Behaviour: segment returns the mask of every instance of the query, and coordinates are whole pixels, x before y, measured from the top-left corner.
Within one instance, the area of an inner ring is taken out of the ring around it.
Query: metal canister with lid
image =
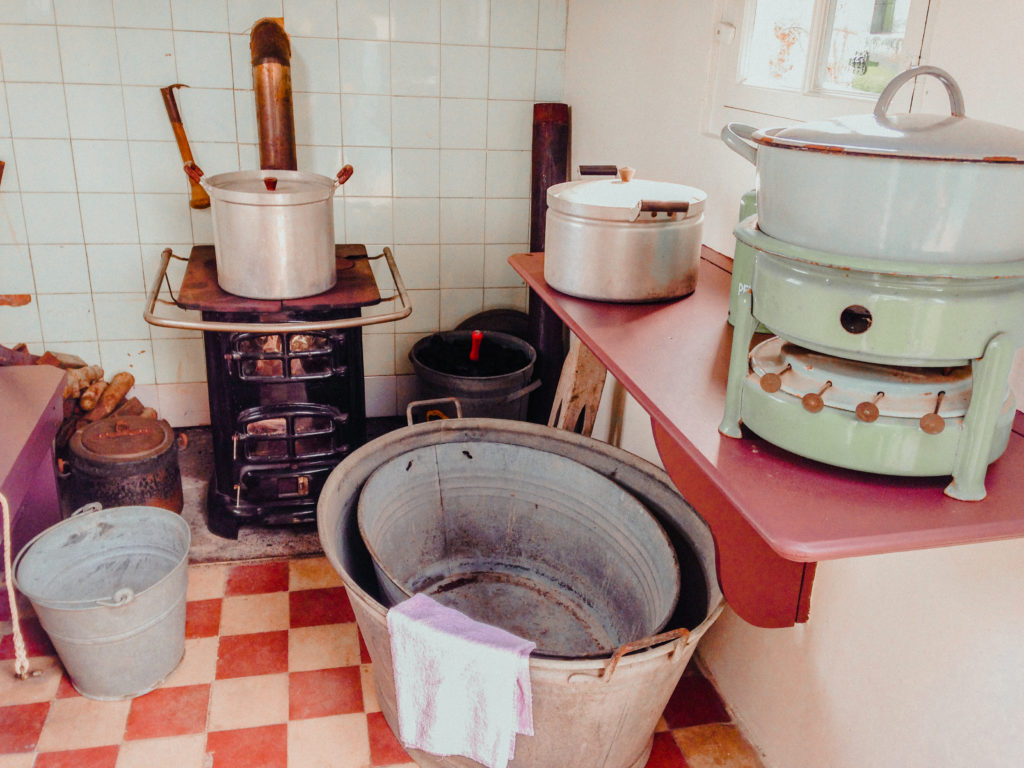
[[[65,505],[71,511],[97,500],[106,507],[136,505],[161,507],[177,513],[182,512],[183,500],[176,436],[169,423],[164,420],[134,416],[102,419],[77,432],[69,442],[69,471],[65,485]]]

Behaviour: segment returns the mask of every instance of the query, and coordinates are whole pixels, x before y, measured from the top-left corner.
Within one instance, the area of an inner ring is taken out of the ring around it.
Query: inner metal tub
[[[708,526],[681,497],[665,472],[636,456],[593,439],[539,425],[515,421],[477,418],[426,422],[389,433],[355,450],[330,474],[318,501],[318,529],[324,552],[342,578],[373,663],[373,676],[383,716],[397,734],[395,692],[386,615],[373,564],[358,531],[357,502],[366,480],[383,463],[422,446],[462,442],[501,442],[529,447],[570,458],[602,474],[630,492],[656,516],[672,542],[680,566],[682,589],[668,628],[688,628],[690,634],[625,655],[612,670],[614,656],[586,659],[530,657],[535,735],[518,737],[512,768],[643,768],[649,756],[655,727],[698,642],[723,609],[723,598],[717,584],[714,545]],[[410,749],[409,755],[423,768],[479,768],[479,763],[462,757],[441,757]]]

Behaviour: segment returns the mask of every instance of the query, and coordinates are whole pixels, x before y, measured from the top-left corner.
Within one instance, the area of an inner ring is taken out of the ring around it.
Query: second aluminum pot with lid
[[[191,178],[199,182],[210,195],[213,220],[218,285],[230,294],[257,299],[287,299],[316,295],[332,288],[336,281],[333,199],[335,191],[352,175],[352,166],[345,166],[334,179],[314,173],[286,170],[239,171],[204,177],[195,164],[188,164],[185,170]]]
[[[762,130],[735,122],[722,130],[724,143],[757,167],[758,228],[779,240],[827,252],[891,261],[934,263],[982,263],[1024,260],[1024,218],[1012,214],[1024,205],[1024,130],[966,118],[962,92],[949,73],[936,67],[922,65],[899,74],[884,88],[872,113]],[[951,114],[889,114],[889,107],[898,89],[922,74],[937,78],[947,91]]]
[[[687,295],[695,289],[700,255],[705,192],[680,184],[633,179],[633,169],[623,167],[615,178],[573,181],[551,186],[547,192],[544,276],[550,286],[564,293],[583,298],[619,302],[640,302],[670,299]],[[607,171],[616,174],[613,165]]]

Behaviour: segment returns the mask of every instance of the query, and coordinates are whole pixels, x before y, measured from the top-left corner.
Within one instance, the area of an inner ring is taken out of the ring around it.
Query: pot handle
[[[727,146],[756,167],[757,161],[757,146],[751,143],[753,134],[757,129],[752,126],[732,121],[723,128],[720,135],[722,139]]]
[[[641,200],[632,208],[630,221],[636,221],[640,216],[642,212],[650,212],[652,218],[656,217],[658,213],[665,213],[671,216],[676,213],[681,213],[685,214],[689,211],[690,201],[663,201]]]
[[[876,118],[883,121],[887,116],[887,111],[897,91],[907,82],[923,75],[930,75],[937,78],[942,83],[946,90],[949,98],[951,115],[955,117],[965,117],[964,99],[961,89],[949,73],[938,67],[927,65],[910,68],[896,75],[886,86],[881,93],[873,111]]]
[[[350,164],[345,164],[336,175],[332,195],[351,178],[354,172],[354,167]]]
[[[189,179],[193,182],[198,184],[209,193],[210,189],[208,184],[203,178],[204,173],[200,167],[195,162],[190,160],[184,163],[184,170]]]

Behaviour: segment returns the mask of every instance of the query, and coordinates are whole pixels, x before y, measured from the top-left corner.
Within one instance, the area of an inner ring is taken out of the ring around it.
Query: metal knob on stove
[[[762,375],[759,381],[762,390],[768,393],[773,393],[781,390],[782,380],[781,376],[792,369],[792,365],[788,362],[786,366],[777,372],[769,372]]]
[[[824,403],[822,395],[826,390],[833,386],[833,382],[829,379],[817,393],[807,393],[801,398],[801,402],[805,410],[811,413],[819,413],[824,407]]]
[[[859,403],[855,409],[855,413],[858,419],[866,423],[872,423],[879,417],[879,410],[876,404],[884,395],[884,392],[877,392],[875,396],[872,400]]]
[[[921,429],[928,434],[936,435],[941,433],[944,429],[945,425],[945,420],[938,413],[942,400],[945,395],[945,391],[940,391],[937,395],[935,407],[933,411],[922,416],[919,422]]]

